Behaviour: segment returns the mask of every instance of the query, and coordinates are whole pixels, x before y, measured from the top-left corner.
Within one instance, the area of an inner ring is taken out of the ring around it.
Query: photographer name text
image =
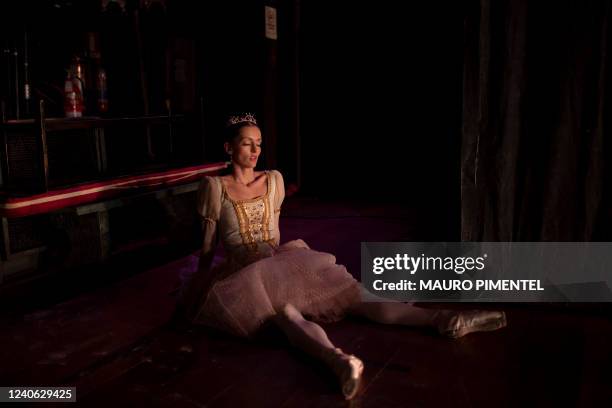
[[[408,280],[402,280],[395,282],[386,282],[380,279],[374,281],[372,286],[374,290],[379,291],[477,291],[544,291],[541,281],[537,279],[533,280],[527,280],[523,279],[515,280],[504,279],[496,280],[483,279],[471,280],[464,280],[456,279],[452,280],[432,279],[425,279],[417,282]]]

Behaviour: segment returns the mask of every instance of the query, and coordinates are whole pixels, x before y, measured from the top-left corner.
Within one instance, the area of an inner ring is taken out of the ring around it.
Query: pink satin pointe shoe
[[[505,311],[486,311],[476,310],[466,311],[440,310],[435,313],[434,318],[434,324],[441,335],[452,338],[458,338],[473,332],[484,331],[493,331],[505,327],[507,324]]]
[[[341,385],[343,395],[346,400],[354,398],[358,391],[361,383],[364,366],[363,362],[354,355],[346,354],[339,348],[329,349],[325,358],[339,378]]]

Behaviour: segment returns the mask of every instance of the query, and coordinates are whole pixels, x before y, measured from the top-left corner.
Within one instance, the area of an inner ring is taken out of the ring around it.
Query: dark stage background
[[[175,152],[157,151],[153,160],[143,147],[143,129],[108,132],[108,177],[161,168],[224,160],[221,136],[224,115],[233,111],[255,111],[264,133],[264,150],[259,167],[281,169],[288,185],[298,185],[300,195],[323,199],[396,203],[441,226],[440,240],[609,240],[611,214],[606,184],[609,177],[610,145],[605,142],[608,131],[610,80],[609,2],[599,0],[554,2],[470,0],[400,4],[388,1],[369,4],[345,1],[297,0],[194,2],[183,0],[141,2],[128,0],[101,13],[101,2],[32,0],[8,6],[1,17],[3,50],[22,47],[24,30],[28,32],[33,95],[46,101],[49,116],[63,116],[63,84],[70,57],[86,48],[88,31],[98,32],[103,63],[108,71],[110,118],[168,113],[185,115],[185,124],[177,131]],[[91,180],[95,171],[79,162],[84,147],[57,136],[51,187]],[[264,5],[276,7],[278,40],[264,37]],[[9,53],[4,52],[2,78],[11,77]],[[35,106],[21,106],[22,117],[34,117]],[[11,89],[2,88],[3,99],[14,100]],[[15,118],[15,107],[8,103],[7,119]],[[164,147],[163,133],[158,146]]]
[[[402,8],[396,3],[359,4],[344,2],[303,1],[303,46],[302,50],[303,88],[302,119],[303,129],[305,188],[325,194],[358,198],[400,201],[410,206],[446,210],[459,204],[459,153],[461,133],[462,51],[463,10],[460,2],[430,3],[421,2]]]

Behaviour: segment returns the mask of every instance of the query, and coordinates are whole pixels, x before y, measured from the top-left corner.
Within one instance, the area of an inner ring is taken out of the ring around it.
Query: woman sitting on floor
[[[313,250],[302,240],[296,240],[280,245],[279,216],[284,196],[283,176],[277,170],[255,171],[261,150],[262,136],[253,114],[233,116],[228,120],[225,149],[232,162],[231,174],[220,177],[205,177],[200,185],[198,209],[203,221],[204,240],[198,271],[183,289],[179,309],[191,323],[207,325],[239,336],[250,337],[266,322],[273,322],[285,333],[292,344],[330,367],[339,379],[345,399],[352,399],[358,390],[364,366],[361,360],[334,346],[318,322],[338,321],[348,314],[363,316],[379,323],[435,327],[443,336],[458,337],[475,331],[496,329],[506,325],[505,314],[501,312],[476,311],[462,312],[426,309],[402,302],[364,302],[361,295],[362,287],[342,265],[337,265],[334,255]],[[226,261],[217,267],[211,267],[218,238],[223,242],[227,255]]]

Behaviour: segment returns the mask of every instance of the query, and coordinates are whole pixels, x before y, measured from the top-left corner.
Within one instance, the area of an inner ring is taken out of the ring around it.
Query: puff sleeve
[[[274,224],[274,232],[276,244],[279,245],[280,243],[280,236],[279,221],[281,208],[285,195],[284,181],[281,173],[277,170],[273,170],[272,172],[275,185],[275,194],[273,198]]]
[[[215,224],[219,220],[221,207],[221,190],[218,181],[214,178],[209,176],[205,176],[200,183],[197,195],[197,206],[198,212],[203,222],[210,224]]]
[[[285,191],[284,180],[282,174],[278,171],[274,169],[274,180],[276,184],[275,186],[276,194],[274,198],[274,213],[278,218],[285,195]]]

